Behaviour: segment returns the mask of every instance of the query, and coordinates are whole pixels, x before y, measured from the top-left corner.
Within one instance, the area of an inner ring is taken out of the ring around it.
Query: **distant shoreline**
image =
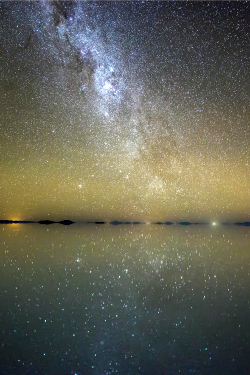
[[[246,226],[250,226],[250,222],[243,222],[229,223],[225,222],[219,223],[197,222],[167,222],[169,221],[163,222],[152,222],[148,223],[136,221],[123,221],[125,222],[119,221],[106,222],[104,221],[85,221],[75,222],[70,220],[54,221],[49,220],[31,221],[6,220],[0,220],[0,224],[36,224],[49,225],[54,224],[71,225],[76,223],[79,224],[90,224],[101,225],[108,224],[116,226],[119,225],[148,225],[146,224],[155,225],[180,225],[184,226],[195,225],[205,225],[210,226],[227,225]]]

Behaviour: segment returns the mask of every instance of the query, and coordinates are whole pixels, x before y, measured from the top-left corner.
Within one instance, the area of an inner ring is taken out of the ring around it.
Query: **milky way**
[[[1,24],[0,29],[1,104],[0,195],[1,218],[18,219],[49,218],[53,219],[154,220],[248,220],[250,210],[249,188],[250,184],[249,161],[249,56],[249,4],[244,2],[51,2],[3,2],[0,7]]]

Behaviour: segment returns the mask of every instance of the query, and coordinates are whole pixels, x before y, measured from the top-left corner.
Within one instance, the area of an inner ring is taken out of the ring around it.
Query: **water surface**
[[[0,374],[66,374],[91,374],[96,375],[116,373],[124,375],[135,374],[248,374],[250,370],[249,360],[250,346],[250,286],[249,282],[250,264],[249,228],[229,226],[216,227],[136,225],[121,226],[101,225],[73,225],[65,228],[58,223],[48,227],[37,224],[28,225],[2,225],[0,229],[0,313],[1,333]]]

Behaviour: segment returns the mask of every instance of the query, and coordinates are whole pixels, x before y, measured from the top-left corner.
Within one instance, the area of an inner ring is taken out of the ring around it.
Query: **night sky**
[[[246,2],[69,2],[7,2],[0,3],[0,219],[33,220],[39,219],[106,220],[139,220],[143,221],[168,220],[225,221],[250,220],[250,148],[249,144],[250,82],[249,76],[250,54],[250,4]]]

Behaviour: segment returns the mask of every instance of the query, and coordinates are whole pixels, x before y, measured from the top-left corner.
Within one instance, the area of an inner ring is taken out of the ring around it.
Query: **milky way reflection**
[[[248,358],[249,348],[249,268],[250,264],[248,228],[130,226],[117,227],[109,226],[79,226],[63,227],[55,223],[53,227],[21,225],[1,226],[1,291],[0,295],[2,343],[0,365],[0,372],[14,374],[108,374],[112,372],[122,374],[161,374],[165,373],[230,374],[247,374],[249,370]]]

